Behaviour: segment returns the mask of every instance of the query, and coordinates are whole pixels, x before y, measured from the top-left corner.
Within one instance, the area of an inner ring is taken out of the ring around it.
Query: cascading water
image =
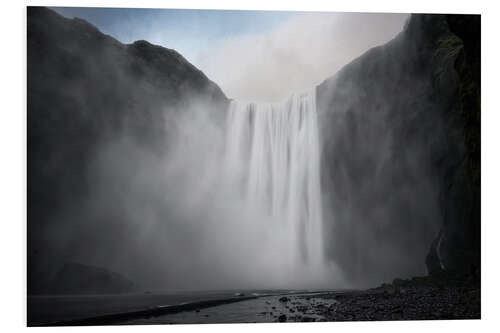
[[[283,260],[287,260],[289,269],[294,272],[300,269],[313,270],[322,268],[324,264],[322,233],[322,211],[320,179],[320,159],[315,90],[299,94],[294,94],[281,103],[251,103],[232,101],[229,108],[227,119],[225,161],[226,174],[237,187],[243,199],[249,206],[266,214],[274,225],[269,230],[278,231],[280,241],[285,242]]]

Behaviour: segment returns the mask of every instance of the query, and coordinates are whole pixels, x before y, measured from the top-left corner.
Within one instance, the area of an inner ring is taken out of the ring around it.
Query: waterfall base
[[[283,258],[288,261],[289,268],[308,266],[313,270],[324,266],[322,231],[322,211],[320,177],[320,159],[315,94],[313,90],[305,93],[293,95],[282,103],[248,103],[232,101],[228,113],[226,134],[225,169],[230,181],[239,188],[239,193],[252,209],[264,212],[275,225],[268,229],[278,231],[276,240],[282,242]]]

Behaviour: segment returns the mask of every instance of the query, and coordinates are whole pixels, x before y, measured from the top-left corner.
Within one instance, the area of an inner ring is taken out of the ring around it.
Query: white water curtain
[[[301,94],[294,94],[281,103],[251,103],[232,101],[228,113],[226,133],[225,170],[232,183],[239,187],[241,196],[253,207],[269,214],[273,223],[279,224],[279,229],[289,251],[286,257],[290,265],[316,267],[324,262],[322,234],[322,212],[320,178],[320,161],[315,89]]]

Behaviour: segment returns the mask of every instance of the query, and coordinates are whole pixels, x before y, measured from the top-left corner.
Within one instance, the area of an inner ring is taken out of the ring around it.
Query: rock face
[[[473,275],[479,278],[480,254],[480,170],[481,166],[480,149],[480,89],[481,85],[480,70],[480,56],[481,52],[480,37],[481,21],[479,15],[447,15],[446,19],[452,33],[458,37],[463,43],[463,47],[459,49],[454,66],[459,76],[458,97],[458,106],[455,115],[458,125],[463,130],[463,139],[464,151],[459,165],[447,170],[445,184],[446,188],[442,196],[443,214],[443,225],[440,233],[432,245],[426,261],[430,274],[439,274],[443,270],[451,270]],[[436,264],[437,260],[441,260],[441,265]]]
[[[54,215],[69,204],[74,204],[88,195],[91,180],[87,172],[91,158],[99,146],[125,135],[135,144],[152,151],[162,153],[165,146],[165,124],[171,115],[192,104],[200,102],[207,107],[207,112],[218,118],[227,107],[228,101],[221,89],[175,51],[142,41],[126,45],[102,33],[95,27],[81,19],[67,19],[46,8],[27,7],[27,53],[28,143],[28,293],[48,292],[46,277],[49,263],[60,262],[59,254],[52,247],[56,241],[47,238],[45,231],[54,226]]]
[[[370,285],[399,276],[412,276],[426,274],[425,258],[429,254],[427,270],[466,269],[479,258],[478,241],[472,236],[463,237],[467,232],[477,236],[478,228],[479,178],[479,125],[477,116],[464,127],[464,114],[471,115],[468,111],[462,111],[463,75],[455,70],[462,48],[462,42],[450,29],[446,17],[442,15],[412,15],[402,32],[387,44],[371,49],[317,87],[317,101],[323,144],[322,183],[324,191],[324,207],[329,207],[331,212],[325,225],[329,257],[337,261],[350,279],[362,285]],[[470,179],[476,179],[476,190],[472,189]]]
[[[51,290],[57,294],[115,294],[136,292],[139,291],[139,286],[119,274],[102,268],[74,263],[66,263],[55,276]]]
[[[480,51],[479,39],[480,17],[473,16],[412,15],[402,32],[393,40],[364,54],[317,87],[317,103],[323,152],[322,170],[323,206],[330,209],[325,216],[325,239],[328,256],[337,262],[350,280],[361,285],[374,284],[400,276],[422,275],[426,269],[432,274],[440,274],[442,270],[465,271],[478,268],[480,256]],[[84,20],[65,18],[46,8],[27,7],[28,89],[28,294],[63,292],[72,288],[69,284],[55,288],[52,282],[64,269],[58,246],[72,246],[71,240],[61,245],[64,239],[58,214],[63,207],[74,206],[89,195],[94,180],[87,172],[97,148],[124,136],[145,150],[165,155],[166,124],[182,110],[202,102],[211,117],[221,120],[229,102],[218,86],[175,51],[141,41],[126,45],[102,33]],[[74,231],[73,221],[68,220],[65,224]],[[90,239],[97,235],[84,235]]]

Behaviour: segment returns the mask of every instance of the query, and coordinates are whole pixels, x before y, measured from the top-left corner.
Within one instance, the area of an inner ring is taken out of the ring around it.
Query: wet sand
[[[255,323],[288,322],[407,320],[458,319],[481,319],[481,289],[477,278],[470,280],[447,278],[416,277],[408,280],[395,279],[393,283],[366,290],[307,292],[278,291],[263,293],[224,293],[192,296],[191,301],[182,302],[171,305],[156,305],[136,311],[121,312],[67,321],[46,322],[42,325],[126,325],[149,324],[197,324],[220,323]],[[159,296],[152,295],[145,298],[150,302]]]
[[[375,288],[362,291],[351,291],[311,294],[263,297],[225,305],[153,318],[128,321],[123,324],[190,324],[213,323],[247,323],[341,321],[419,320],[481,319],[481,291],[479,286],[474,284],[458,284],[429,283],[425,280],[412,279],[405,281],[401,280]]]
[[[123,322],[123,324],[192,324],[215,323],[264,323],[284,321],[325,321],[325,317],[321,312],[316,310],[319,307],[330,307],[337,303],[336,299],[330,296],[338,294],[310,294],[271,296],[242,301],[235,303],[183,312],[171,315],[162,316],[146,319],[141,319]]]
[[[48,296],[28,296],[28,326],[69,326],[92,325],[110,325],[150,318],[163,318],[180,313],[188,313],[202,309],[230,304],[229,308],[237,303],[254,300],[264,296],[268,297],[280,295],[292,295],[304,292],[281,290],[266,290],[236,291],[223,291],[183,292],[171,294],[134,294],[112,295],[70,295]]]

